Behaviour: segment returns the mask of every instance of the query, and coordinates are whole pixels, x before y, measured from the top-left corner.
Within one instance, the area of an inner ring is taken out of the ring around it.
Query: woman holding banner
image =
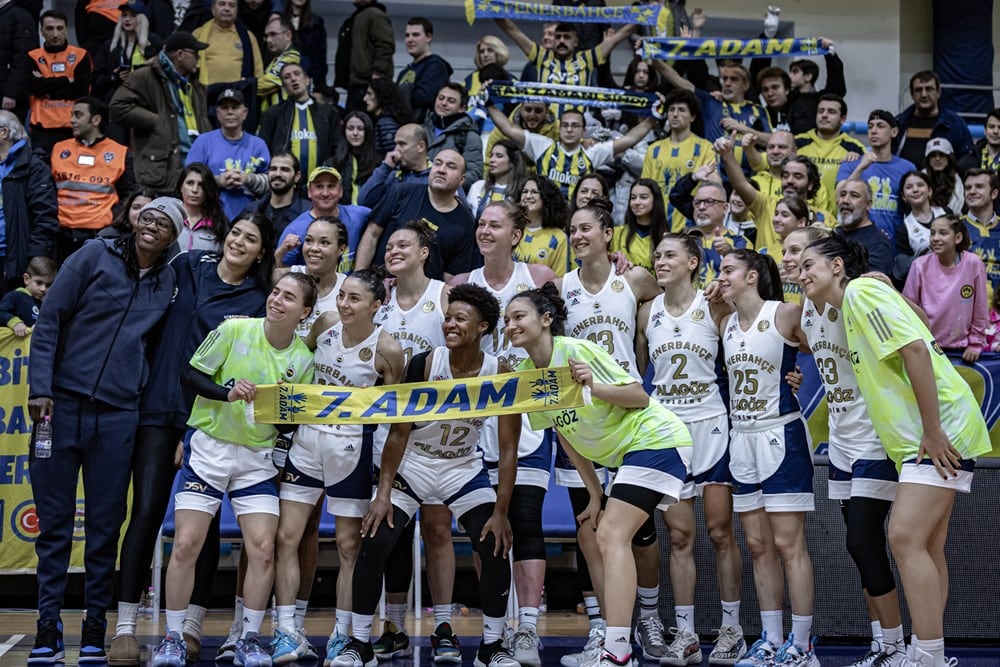
[[[683,423],[659,403],[651,402],[641,383],[628,373],[599,344],[564,336],[567,311],[555,285],[547,284],[541,288],[522,291],[511,300],[505,312],[506,333],[511,343],[524,349],[529,357],[519,365],[518,370],[569,365],[575,381],[591,391],[591,403],[578,408],[532,413],[527,417],[534,428],[554,426],[569,458],[580,473],[591,497],[585,510],[576,517],[582,525],[596,531],[600,557],[590,562],[596,590],[603,604],[608,625],[604,644],[596,664],[603,667],[631,665],[631,623],[636,587],[636,569],[631,540],[653,511],[677,502],[688,473],[687,453],[693,441]],[[619,468],[602,513],[604,490],[592,464]]]

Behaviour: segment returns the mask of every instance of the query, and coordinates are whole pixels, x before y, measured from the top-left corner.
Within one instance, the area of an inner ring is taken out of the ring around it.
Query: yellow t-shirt
[[[195,31],[195,38],[210,45],[199,53],[199,81],[206,86],[214,83],[235,82],[243,79],[243,44],[235,27],[224,29],[218,27],[214,20],[210,20]],[[263,65],[260,50],[255,36],[249,32],[248,37],[252,49],[253,67],[253,77],[260,79],[263,74]]]

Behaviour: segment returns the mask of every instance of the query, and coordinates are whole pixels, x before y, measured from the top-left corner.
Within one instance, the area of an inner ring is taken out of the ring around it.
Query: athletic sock
[[[441,605],[435,604],[433,607],[435,626],[439,625],[442,623],[450,623],[452,618],[452,604],[447,604]]]
[[[946,664],[944,652],[944,638],[939,639],[927,640],[914,639],[913,644],[916,650],[923,651],[932,657],[932,667],[944,667]]]
[[[736,628],[742,633],[742,629],[740,621],[740,612],[741,600],[730,602],[723,600],[721,601],[722,615],[722,626],[730,626]]]
[[[767,640],[772,646],[777,647],[781,646],[784,640],[782,628],[783,622],[783,614],[782,610],[775,610],[771,611],[761,611],[760,614],[763,631],[766,635]]]
[[[277,621],[278,630],[285,633],[291,633],[296,629],[295,622],[295,605],[278,605],[276,608],[278,620]]]
[[[882,629],[883,636],[879,641],[884,652],[891,654],[897,652],[905,652],[905,644],[903,636],[903,629],[901,625],[894,628],[886,628]]]
[[[793,643],[796,647],[804,652],[808,651],[810,643],[813,615],[803,616],[792,614],[792,627]]]
[[[881,652],[883,648],[883,629],[879,620],[874,620],[870,622],[872,633],[872,641],[871,650],[875,652]]]
[[[266,610],[256,610],[244,607],[243,624],[241,638],[245,638],[248,633],[259,633],[260,627],[266,614]]]
[[[168,632],[177,632],[179,635],[183,630],[183,625],[186,614],[186,609],[182,610],[171,610],[167,609],[165,613],[166,619],[166,627]]]
[[[631,643],[630,639],[631,631],[630,627],[607,626],[606,631],[604,649],[614,657],[618,662],[622,662],[631,655]]]
[[[501,638],[504,632],[505,620],[503,617],[491,617],[483,615],[483,644],[490,644],[495,642]]]
[[[349,636],[352,613],[348,610],[343,610],[338,608],[335,612],[335,628],[334,633],[343,636]]]
[[[116,627],[115,631],[116,635],[136,635],[137,618],[139,603],[118,602],[118,611]]]
[[[680,630],[686,630],[695,635],[694,622],[694,605],[686,605],[684,606],[675,606],[675,621],[676,627]]]
[[[242,623],[243,618],[244,604],[244,598],[240,596],[235,596],[234,613],[234,623]]]
[[[586,612],[588,616],[590,627],[603,627],[603,622],[600,605],[596,596],[597,595],[592,595],[583,597]]]
[[[397,626],[398,631],[405,632],[405,618],[407,610],[407,603],[386,603],[386,618]]]
[[[353,637],[359,641],[364,642],[370,642],[371,633],[374,615],[366,615],[351,613],[351,620]]]
[[[309,600],[296,599],[294,606],[294,626],[296,630],[304,629],[304,620],[307,612]]]
[[[658,616],[659,586],[653,587],[647,587],[637,586],[637,595],[639,602],[639,606],[640,618],[644,619],[650,617]]]
[[[205,607],[199,605],[189,604],[186,611],[186,617],[183,626],[183,634],[199,639],[202,637],[202,629],[203,621],[207,611]]]
[[[527,607],[523,606],[519,607],[518,618],[519,620],[518,629],[530,629],[534,630],[537,628],[537,624],[539,613],[539,607]]]

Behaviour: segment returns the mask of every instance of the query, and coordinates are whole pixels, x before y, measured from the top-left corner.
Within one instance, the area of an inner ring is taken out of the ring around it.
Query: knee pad
[[[544,535],[541,518],[545,489],[529,486],[516,486],[511,499],[508,515],[512,528],[514,540],[513,553],[515,561],[540,559],[545,560],[545,552]]]
[[[632,539],[632,545],[636,547],[647,547],[656,543],[657,535],[654,518],[651,513],[637,531]]]

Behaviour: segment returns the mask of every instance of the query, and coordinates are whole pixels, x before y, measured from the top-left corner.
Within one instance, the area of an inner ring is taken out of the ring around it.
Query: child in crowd
[[[978,359],[984,344],[984,331],[988,323],[988,302],[985,265],[975,254],[966,251],[970,244],[964,223],[953,215],[947,214],[933,219],[930,230],[930,245],[932,253],[918,258],[913,262],[903,292],[905,296],[924,309],[930,324],[930,329],[938,345],[946,350],[961,350],[965,362],[973,362]]]
[[[13,330],[14,334],[19,337],[26,337],[34,325],[39,313],[42,301],[53,282],[57,271],[57,264],[48,257],[34,257],[30,261],[23,278],[25,287],[6,293],[0,301],[0,325]]]

